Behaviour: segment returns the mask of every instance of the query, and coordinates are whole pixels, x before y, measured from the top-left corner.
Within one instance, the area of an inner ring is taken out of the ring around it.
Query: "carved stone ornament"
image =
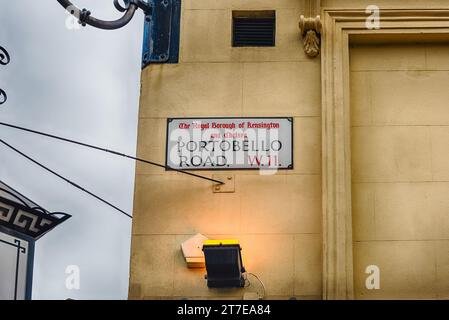
[[[320,16],[316,16],[316,18],[305,18],[302,14],[299,23],[299,27],[301,31],[301,35],[303,39],[304,49],[305,53],[310,57],[315,57],[319,55],[320,51],[320,43],[321,23]]]

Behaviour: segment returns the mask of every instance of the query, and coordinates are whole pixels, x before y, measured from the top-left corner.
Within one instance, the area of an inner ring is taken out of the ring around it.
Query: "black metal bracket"
[[[121,28],[128,24],[132,19],[137,9],[143,10],[146,15],[151,13],[151,5],[144,0],[122,0],[123,6],[119,0],[114,0],[113,3],[116,9],[121,12],[124,12],[124,14],[120,19],[113,21],[107,21],[98,19],[92,16],[90,11],[86,9],[81,10],[73,4],[68,0],[57,0],[57,2],[63,6],[67,11],[78,19],[79,23],[83,26],[89,25],[98,28],[108,30],[112,30]]]
[[[114,0],[114,5],[117,10],[121,12],[126,12],[131,4],[135,5],[139,8],[144,11],[145,14],[151,14],[151,6],[148,2],[141,0],[123,0],[124,4],[124,6],[121,5],[119,0]]]
[[[152,8],[150,4],[142,0],[131,0],[131,2],[135,3],[139,8],[143,10],[146,15],[151,13]],[[115,0],[113,1],[117,1],[119,0]]]
[[[177,63],[179,54],[179,42],[181,6],[181,0],[113,0],[113,4],[116,9],[124,14],[120,19],[113,21],[107,21],[98,19],[92,16],[90,11],[86,9],[81,10],[77,7],[69,0],[57,0],[58,3],[77,19],[79,23],[83,26],[89,25],[101,29],[112,30],[121,28],[128,24],[132,19],[137,9],[141,9],[145,15],[144,41],[143,45],[142,62],[142,68],[151,63]]]

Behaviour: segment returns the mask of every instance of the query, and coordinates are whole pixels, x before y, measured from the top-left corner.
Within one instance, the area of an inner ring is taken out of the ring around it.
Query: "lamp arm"
[[[128,6],[125,11],[125,13],[120,19],[113,21],[107,21],[95,18],[90,15],[90,11],[85,9],[81,10],[74,5],[68,0],[57,0],[57,2],[63,6],[66,10],[79,19],[80,23],[83,25],[87,24],[95,27],[108,30],[112,30],[121,28],[129,23],[133,17],[138,7],[138,3],[134,1],[130,1]]]

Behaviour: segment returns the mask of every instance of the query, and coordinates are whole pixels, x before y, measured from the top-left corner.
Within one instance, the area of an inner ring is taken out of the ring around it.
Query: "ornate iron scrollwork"
[[[6,50],[6,49],[0,46],[0,64],[2,65],[6,65],[10,62],[10,58],[9,54]]]
[[[5,103],[7,99],[7,96],[4,90],[0,89],[0,105]]]
[[[5,65],[9,64],[10,60],[10,56],[6,49],[0,46],[0,65]],[[7,98],[6,92],[0,88],[0,105],[4,104],[6,102]]]
[[[57,0],[57,2],[63,6],[67,11],[78,19],[79,23],[83,26],[89,25],[98,28],[102,29],[111,30],[118,29],[128,24],[132,19],[135,13],[138,8],[142,9],[148,16],[151,12],[151,7],[146,1],[142,0],[122,0],[123,6],[120,2],[120,0],[114,0],[113,3],[116,9],[121,12],[124,12],[124,14],[120,19],[113,21],[107,21],[98,19],[92,16],[90,11],[86,9],[81,10],[78,8],[68,0]]]

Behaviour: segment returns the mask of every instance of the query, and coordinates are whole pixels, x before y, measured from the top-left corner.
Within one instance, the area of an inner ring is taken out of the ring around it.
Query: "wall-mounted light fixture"
[[[242,274],[246,271],[243,266],[240,243],[236,240],[206,240],[203,245],[203,249],[207,274],[206,277],[208,287],[213,288],[245,287],[245,280]]]

